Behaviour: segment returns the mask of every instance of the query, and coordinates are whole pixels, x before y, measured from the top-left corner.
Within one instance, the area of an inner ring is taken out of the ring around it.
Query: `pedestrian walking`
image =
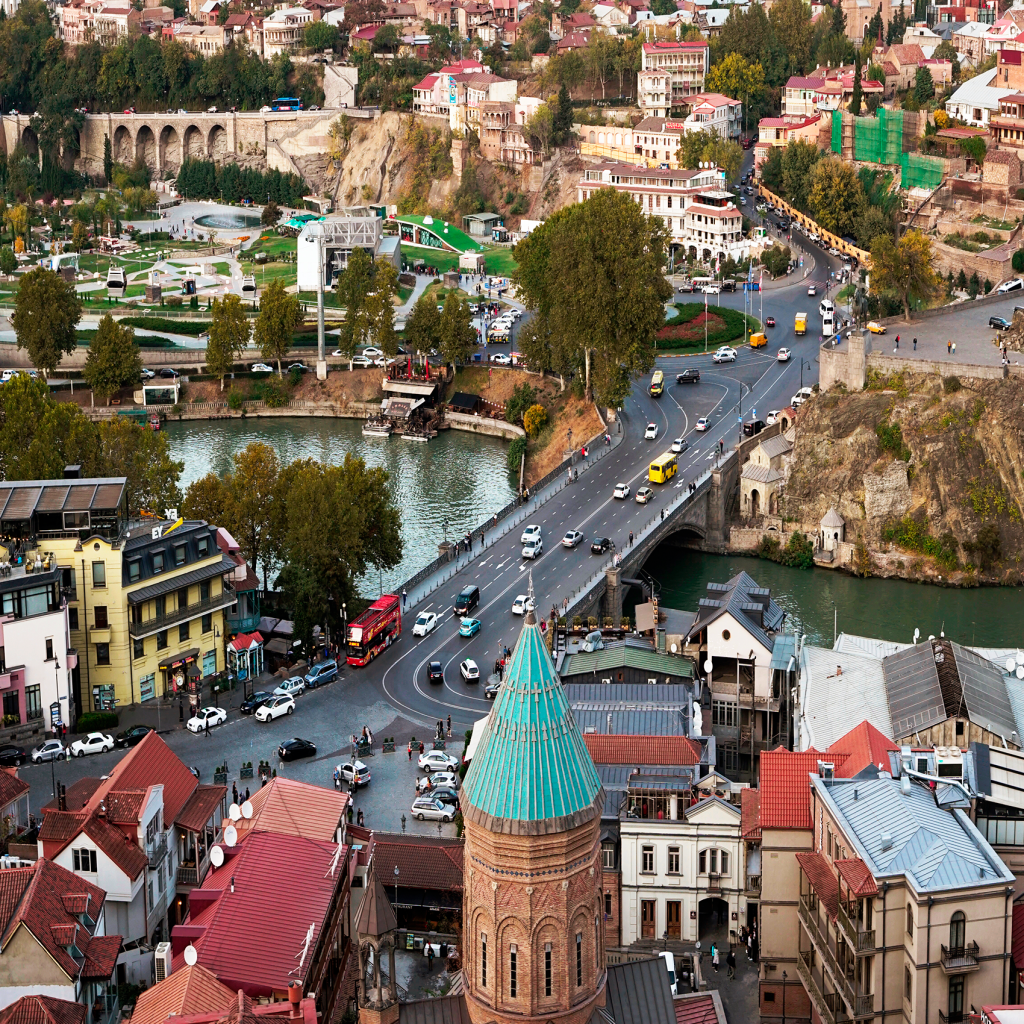
[[[424,754],[425,748],[423,741],[420,741],[419,745],[419,749],[418,751],[420,755]]]
[[[357,816],[357,825],[362,828],[364,824],[364,814],[362,809],[359,809]]]
[[[629,533],[629,545],[632,546],[634,537],[632,530]]]
[[[913,351],[916,351],[917,345],[917,337],[913,338]]]
[[[752,954],[753,932],[751,931],[747,933],[746,942],[747,954],[748,960],[752,960]]]
[[[434,957],[432,944],[428,940],[427,946],[428,972],[432,971],[432,966]]]
[[[713,946],[712,961],[715,973],[719,972],[720,961],[720,957],[719,952],[717,946]]]
[[[447,717],[447,737],[451,738],[452,734],[451,717],[450,713]]]
[[[898,333],[895,338],[895,349],[898,350],[899,348],[899,343],[900,337]]]
[[[205,735],[208,739],[210,736],[209,717],[205,721]]]
[[[665,513],[663,508],[661,511],[661,520],[664,521]]]
[[[951,350],[952,341],[948,340],[947,341],[947,354],[949,354]]]
[[[340,783],[341,781],[339,767],[335,767],[333,774],[334,787],[336,790],[340,790]]]
[[[727,978],[735,980],[736,958],[731,948],[727,954],[726,961],[728,970],[727,971]]]
[[[956,353],[956,344],[955,340],[952,344],[952,354],[955,355]]]
[[[411,763],[412,753],[412,743],[410,739],[407,750],[408,752],[408,759]]]
[[[403,611],[404,611],[406,606],[407,600],[407,592],[403,587],[402,595]]]

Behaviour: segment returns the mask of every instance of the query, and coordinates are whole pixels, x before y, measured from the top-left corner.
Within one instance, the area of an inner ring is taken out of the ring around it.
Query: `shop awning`
[[[289,643],[285,639],[275,638],[268,641],[265,645],[265,650],[271,653],[282,655],[286,655],[289,651]]]
[[[199,648],[193,648],[167,657],[158,662],[158,667],[162,669],[173,668],[197,658],[200,652]]]

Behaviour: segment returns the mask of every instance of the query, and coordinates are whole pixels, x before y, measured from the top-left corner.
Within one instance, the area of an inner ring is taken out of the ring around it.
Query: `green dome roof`
[[[539,835],[567,831],[599,815],[604,796],[600,780],[570,708],[541,632],[530,612],[508,665],[504,681],[488,720],[488,732],[471,763],[463,786],[462,801],[466,818],[493,832]]]

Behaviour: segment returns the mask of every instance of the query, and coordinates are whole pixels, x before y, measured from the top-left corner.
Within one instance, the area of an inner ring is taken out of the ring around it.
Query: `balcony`
[[[838,1010],[840,1019],[846,1020],[851,1014],[844,1013],[846,1006],[852,1011],[852,1018],[869,1017],[874,1016],[874,994],[857,993],[850,979],[836,958],[836,954],[829,942],[829,936],[821,931],[816,913],[807,902],[806,897],[802,895],[798,910],[806,930],[818,953],[823,968],[827,973],[836,991],[835,996],[828,996],[830,1003],[834,1003],[835,999],[841,999],[846,1003],[845,1007],[833,1006],[833,1011]],[[837,929],[836,942],[839,942]]]
[[[968,1017],[963,1011],[953,1011],[948,1013],[944,1012],[940,1009],[938,1013],[940,1024],[966,1024]]]
[[[225,584],[224,591],[218,595],[140,622],[129,622],[129,633],[132,638],[141,638],[166,629],[170,627],[215,611],[233,606],[238,602],[233,588]]]
[[[228,615],[227,620],[227,627],[230,632],[238,633],[242,632],[246,633],[254,630],[258,627],[261,617],[258,612],[250,615]]]
[[[148,861],[148,866],[152,869],[157,868],[163,861],[167,853],[167,841],[166,834],[162,833],[155,838],[153,843],[147,844],[146,849]]]
[[[824,1024],[836,1024],[836,1016],[830,1007],[830,1003],[824,995],[814,979],[809,963],[810,951],[801,952],[796,964],[798,974],[811,1001],[814,1005]]]
[[[948,974],[959,974],[976,971],[980,966],[979,960],[980,952],[977,942],[973,942],[964,946],[950,947],[941,945],[941,967]]]
[[[857,922],[849,917],[841,902],[838,911],[838,922],[858,954],[874,950],[876,946],[874,930],[861,930]]]
[[[196,887],[201,883],[209,867],[209,858],[207,854],[197,865],[193,857],[191,862],[182,864],[178,867],[176,877],[176,885],[184,887]]]
[[[761,876],[758,874],[752,874],[747,876],[746,885],[746,890],[747,895],[755,895],[760,893],[761,889]]]
[[[717,892],[721,891],[721,876],[717,873],[712,872],[707,875],[708,881],[707,888],[709,892]]]

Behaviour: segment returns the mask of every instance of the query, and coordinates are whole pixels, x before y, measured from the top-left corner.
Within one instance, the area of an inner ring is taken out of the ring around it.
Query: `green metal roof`
[[[474,757],[462,788],[466,818],[494,832],[537,835],[565,831],[596,817],[603,803],[603,792],[598,774],[577,726],[541,632],[530,613],[511,657],[504,682],[491,712],[488,735]]]
[[[561,675],[565,677],[585,673],[599,673],[606,670],[628,667],[651,672],[653,676],[668,675],[684,678],[693,678],[693,665],[688,659],[663,654],[652,649],[644,649],[624,644],[614,644],[596,652],[582,652],[573,654],[564,659]]]

